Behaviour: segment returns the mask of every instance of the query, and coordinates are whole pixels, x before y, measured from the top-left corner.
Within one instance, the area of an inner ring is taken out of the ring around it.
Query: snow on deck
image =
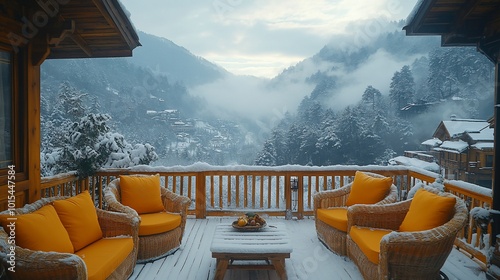
[[[210,247],[217,224],[231,224],[237,217],[210,217],[206,219],[188,218],[181,248],[173,254],[152,263],[136,265],[133,275],[128,279],[135,280],[173,279],[192,280],[204,279],[210,280],[214,278],[216,262],[211,256]],[[314,220],[312,217],[301,220],[285,220],[281,217],[271,217],[266,219],[268,224],[282,223],[286,226],[293,248],[290,258],[285,260],[288,280],[331,279],[345,280],[349,279],[358,280],[363,279],[355,264],[346,257],[338,256],[327,249],[318,239],[316,235]],[[487,280],[485,273],[481,270],[479,265],[454,248],[442,270],[450,280]],[[279,279],[276,272],[263,270],[228,270],[224,279],[260,279]]]

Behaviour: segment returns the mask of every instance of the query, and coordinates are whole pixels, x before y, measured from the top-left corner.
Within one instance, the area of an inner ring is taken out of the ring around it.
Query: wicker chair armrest
[[[128,206],[123,205],[117,198],[113,192],[117,190],[113,189],[109,187],[104,189],[104,199],[106,203],[106,209],[110,211],[119,212],[125,213],[134,216],[139,216],[137,212],[132,208]]]
[[[398,203],[386,204],[365,205],[361,204],[350,206],[347,213],[348,217],[348,233],[352,225],[353,226],[357,226],[385,229],[397,230],[405,217],[411,201],[403,201]]]
[[[175,213],[179,213],[183,216],[187,215],[187,210],[189,206],[191,203],[191,199],[185,196],[182,196],[175,193],[163,187],[161,187],[161,195],[162,201],[166,211],[169,212]]]
[[[325,208],[336,207],[344,207],[348,197],[351,190],[352,182],[343,187],[336,189],[318,192],[313,195],[314,203],[314,210]]]
[[[72,280],[82,280],[87,279],[87,273],[86,266],[83,260],[75,254],[37,251],[27,249],[15,246],[15,260],[9,264],[10,258],[9,253],[11,245],[7,242],[8,238],[7,234],[0,226],[0,259],[10,279],[34,279],[47,280],[51,279]],[[14,272],[7,270],[13,266]]]
[[[445,224],[445,225],[429,230],[414,232],[398,232],[394,231],[383,237],[380,244],[380,251],[379,264],[380,270],[383,275],[388,275],[390,270],[389,266],[403,266],[410,270],[415,270],[419,271],[429,269],[439,270],[445,262],[451,251],[456,238],[456,234],[461,227],[456,225]],[[419,257],[420,262],[415,262],[415,257]],[[410,275],[412,271],[408,271]]]
[[[389,193],[383,200],[376,203],[378,205],[383,204],[387,204],[394,203],[398,201],[398,191],[397,187],[393,184],[390,188]]]
[[[134,242],[138,240],[138,231],[140,219],[137,215],[131,215],[126,213],[114,212],[102,210],[97,208],[96,210],[100,226],[103,233],[103,237],[130,236],[134,238]]]

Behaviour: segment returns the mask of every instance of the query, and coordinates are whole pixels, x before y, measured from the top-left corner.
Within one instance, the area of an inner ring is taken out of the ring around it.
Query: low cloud
[[[403,60],[381,49],[369,57],[365,63],[360,64],[360,67],[351,72],[347,72],[340,68],[335,74],[338,78],[340,88],[336,89],[331,101],[331,106],[340,109],[355,104],[360,101],[365,89],[370,85],[379,90],[384,96],[389,94],[391,79],[396,71],[400,71],[404,65],[411,65],[413,61],[422,55],[409,56]]]
[[[230,118],[235,116],[266,123],[271,127],[279,122],[287,112],[293,113],[303,98],[310,93],[313,88],[312,86],[304,83],[282,85],[276,88],[269,87],[269,80],[257,78],[249,76],[235,76],[231,75],[213,83],[203,85],[189,90],[191,94],[198,97],[204,98],[211,113],[223,118]]]

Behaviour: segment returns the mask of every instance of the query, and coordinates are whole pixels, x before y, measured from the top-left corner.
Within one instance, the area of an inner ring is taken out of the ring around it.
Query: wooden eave
[[[484,53],[490,60],[497,61],[499,55],[498,50],[500,46],[500,1],[494,0],[423,0],[417,5],[407,21],[407,25],[403,28],[408,36],[419,35],[436,35],[441,36],[441,46],[476,46],[480,52]]]
[[[441,140],[442,141],[446,141],[450,139],[451,138],[450,134],[446,128],[442,120],[436,129],[433,135],[434,138],[437,138]]]
[[[48,12],[36,0],[25,0],[13,1],[1,0],[0,5],[0,20],[6,24],[7,28],[0,28],[0,36],[4,43],[11,43],[9,38],[13,34],[23,41],[20,47],[32,43],[42,49],[46,46],[50,51],[40,59],[51,58],[78,58],[101,57],[114,57],[131,56],[133,49],[140,45],[138,36],[125,12],[117,0],[40,1],[56,3],[60,2],[64,4],[57,4],[57,8],[51,5]],[[26,25],[26,19],[33,23],[37,15],[45,15],[49,20],[36,29],[35,36],[27,36],[23,29]]]

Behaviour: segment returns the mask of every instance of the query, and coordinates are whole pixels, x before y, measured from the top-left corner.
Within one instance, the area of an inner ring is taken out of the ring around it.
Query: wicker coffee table
[[[287,279],[285,268],[285,258],[289,258],[292,251],[292,245],[284,224],[280,223],[274,223],[256,231],[240,231],[233,228],[231,224],[221,224],[217,226],[211,246],[212,257],[217,259],[215,280],[222,280],[227,269],[238,269],[257,270],[266,269],[275,270],[281,279]],[[248,261],[263,261],[258,263]]]

